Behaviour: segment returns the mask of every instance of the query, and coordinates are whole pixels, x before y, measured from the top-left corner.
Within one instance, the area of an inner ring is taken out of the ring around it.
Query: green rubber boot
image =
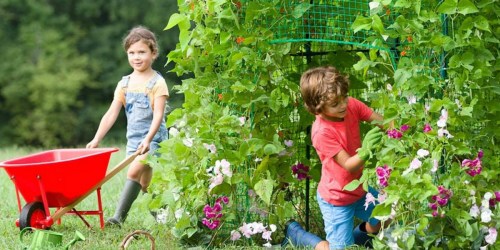
[[[128,179],[125,184],[118,203],[114,216],[107,220],[107,224],[111,224],[120,226],[124,222],[131,207],[133,202],[134,202],[142,188],[141,184],[135,181]]]

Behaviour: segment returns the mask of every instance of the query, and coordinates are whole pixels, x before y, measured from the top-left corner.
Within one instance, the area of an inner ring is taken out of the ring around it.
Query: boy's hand
[[[372,151],[375,146],[381,141],[383,134],[383,133],[379,127],[374,127],[376,128],[371,129],[365,136],[362,143],[362,147],[357,150],[357,151],[359,158],[365,161],[369,159],[373,156],[373,152]]]

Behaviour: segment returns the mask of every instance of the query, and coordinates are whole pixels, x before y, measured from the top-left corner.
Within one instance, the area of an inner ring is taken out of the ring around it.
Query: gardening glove
[[[381,141],[383,134],[383,133],[379,127],[374,127],[376,128],[371,129],[365,136],[362,143],[362,147],[357,150],[357,151],[359,158],[365,161],[373,157],[373,153],[372,151],[377,144]]]

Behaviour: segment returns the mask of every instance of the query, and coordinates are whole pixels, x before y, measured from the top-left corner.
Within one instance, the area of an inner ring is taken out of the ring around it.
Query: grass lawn
[[[136,230],[148,230],[155,239],[156,249],[182,249],[173,238],[169,234],[169,229],[162,225],[156,223],[154,219],[147,210],[139,209],[136,202],[132,208],[127,220],[122,228],[114,228],[108,227],[103,230],[100,229],[98,216],[85,216],[86,220],[94,227],[90,230],[77,216],[69,215],[62,216],[62,222],[59,226],[55,223],[52,227],[52,230],[64,234],[63,241],[63,245],[73,239],[76,230],[80,231],[87,239],[82,242],[77,242],[73,249],[118,249],[122,241],[126,235]],[[15,192],[15,187],[3,169],[0,172],[0,199],[2,199],[0,210],[0,249],[21,249],[21,244],[19,239],[20,231],[15,225],[15,221],[19,216],[19,212]],[[103,185],[101,190],[104,213],[105,218],[112,216],[126,176],[126,168]],[[42,151],[40,149],[18,148],[10,147],[8,148],[0,148],[0,161],[6,160]],[[77,210],[93,210],[97,209],[97,197],[95,193],[90,195],[78,205],[76,207]],[[145,237],[140,237],[136,240],[133,240],[127,249],[150,249],[150,241]],[[125,156],[124,149],[112,154],[108,169],[115,167]],[[26,234],[24,240],[24,244],[29,245],[31,238],[31,234]],[[76,186],[79,180],[75,180]],[[22,206],[26,203],[22,200]]]

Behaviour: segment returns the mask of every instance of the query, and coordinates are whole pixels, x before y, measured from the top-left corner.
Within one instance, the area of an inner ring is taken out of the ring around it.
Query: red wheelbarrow
[[[46,151],[2,162],[0,164],[6,171],[16,188],[16,193],[20,217],[15,223],[21,230],[26,227],[42,229],[50,228],[56,220],[60,222],[61,216],[67,213],[77,215],[90,228],[89,224],[82,215],[98,215],[100,220],[100,228],[104,229],[104,221],[100,190],[102,185],[126,166],[132,162],[138,153],[129,156],[112,169],[106,173],[111,153],[118,151],[118,148],[96,148],[94,149],[59,149]],[[77,211],[74,207],[94,191],[97,192],[98,210],[84,211]],[[21,206],[20,193],[27,203],[22,207]],[[56,208],[53,214],[50,213],[50,208]]]

